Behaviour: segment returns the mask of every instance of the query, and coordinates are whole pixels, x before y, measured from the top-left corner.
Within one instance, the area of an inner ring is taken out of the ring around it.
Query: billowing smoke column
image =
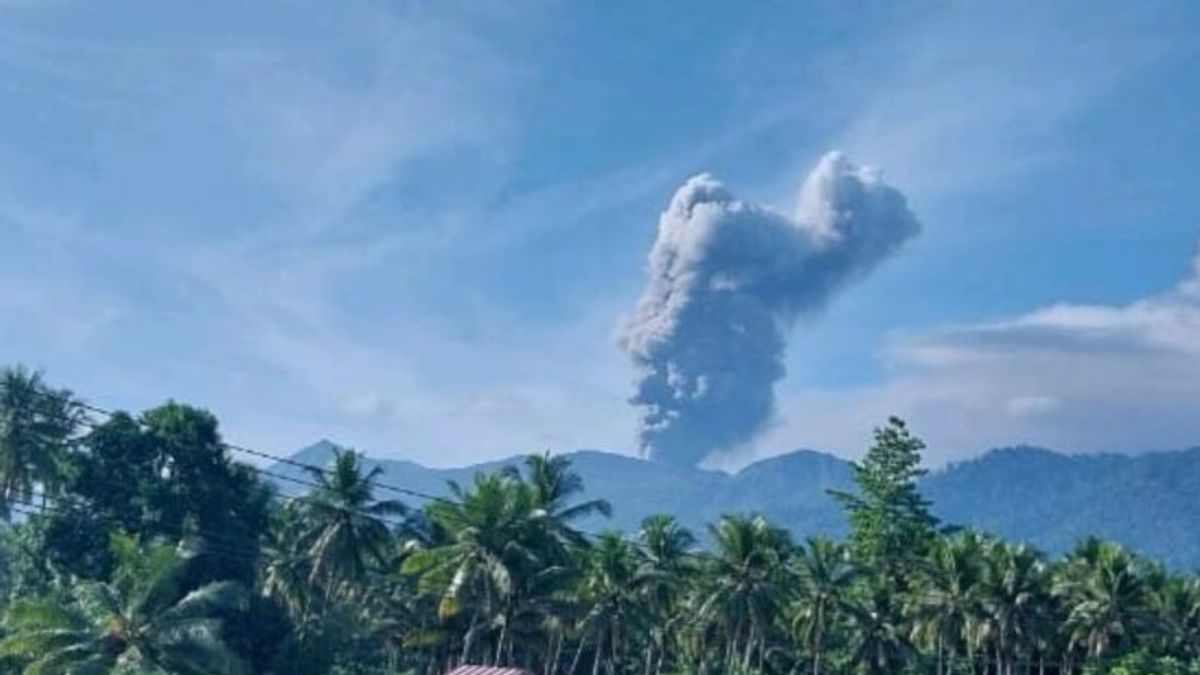
[[[625,325],[619,342],[637,368],[636,390],[630,402],[640,410],[639,442],[644,455],[678,464],[696,464],[714,451],[729,449],[751,439],[770,419],[774,406],[773,384],[784,376],[785,333],[795,318],[820,310],[845,283],[864,276],[920,230],[901,192],[885,184],[874,170],[857,167],[837,152],[824,156],[803,184],[795,214],[790,216],[737,199],[707,173],[691,178],[678,190],[660,219],[657,239],[649,257],[649,281],[634,316]]]

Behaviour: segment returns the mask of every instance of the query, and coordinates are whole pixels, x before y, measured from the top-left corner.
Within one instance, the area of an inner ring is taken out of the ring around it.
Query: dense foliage
[[[791,674],[1200,674],[1200,583],[1106,541],[1088,540],[1058,560],[1030,548],[937,523],[917,486],[922,445],[900,420],[888,420],[855,470],[857,489],[836,494],[853,528],[846,544],[819,537],[796,542],[791,533],[754,514],[725,514],[704,533],[692,533],[669,515],[649,516],[635,534],[582,532],[579,519],[611,512],[608,502],[582,499],[583,483],[564,458],[534,454],[521,469],[483,473],[451,488],[447,498],[428,499],[380,482],[353,451],[339,451],[327,467],[305,467],[304,495],[276,494],[263,470],[235,459],[243,450],[222,442],[212,414],[173,402],[137,415],[99,413],[27,370],[0,372],[0,503],[10,524],[0,528],[0,670],[28,675],[128,673],[330,675],[402,673],[433,675],[463,662],[527,667],[540,675]]]

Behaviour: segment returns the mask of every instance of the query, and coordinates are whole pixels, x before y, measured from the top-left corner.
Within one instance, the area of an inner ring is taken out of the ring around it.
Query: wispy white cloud
[[[495,453],[590,446],[618,450],[626,447],[630,431],[623,394],[626,375],[609,339],[611,308],[597,308],[571,322],[539,328],[500,313],[482,317],[488,324],[475,336],[463,336],[435,319],[408,316],[380,342],[368,340],[339,325],[284,327],[270,320],[249,326],[241,337],[247,350],[276,374],[294,395],[293,411],[279,418],[277,409],[256,411],[251,418],[235,417],[248,438],[272,445],[299,445],[318,435],[384,452],[403,452],[405,456],[436,465],[464,464]],[[571,354],[570,359],[547,359],[547,354]],[[305,424],[289,426],[289,419],[306,420]],[[520,334],[520,341],[502,338]]]
[[[908,417],[930,444],[929,458],[936,463],[970,456],[990,447],[1026,441],[1072,451],[1139,451],[1200,446],[1200,416],[1196,416],[1196,401],[1200,400],[1200,296],[1196,292],[1200,271],[1200,255],[1180,284],[1159,294],[1123,305],[1056,304],[1008,319],[897,338],[893,346],[894,373],[879,385],[839,390],[794,390],[783,406],[783,420],[770,439],[759,446],[762,452],[776,452],[795,439],[853,456],[866,448],[868,429],[893,413]]]
[[[106,193],[103,206],[124,210],[125,227],[161,220],[164,211],[199,231],[184,215],[217,190],[222,202],[202,210],[226,230],[243,234],[273,228],[297,238],[334,225],[378,189],[408,177],[415,164],[449,152],[501,157],[516,128],[516,108],[527,73],[490,39],[498,27],[477,19],[488,14],[419,3],[389,4],[367,1],[342,3],[338,11],[314,10],[289,18],[286,31],[244,7],[230,12],[229,25],[198,21],[196,26],[163,25],[160,31],[131,32],[100,19],[93,31],[85,19],[15,23],[0,30],[0,70],[9,92],[36,109],[37,119],[24,120],[34,129],[73,139],[57,159],[92,169]],[[25,166],[7,161],[0,161],[0,180],[17,174],[45,159],[30,152]],[[189,21],[187,12],[159,16],[152,9],[138,8],[139,22]],[[136,180],[160,188],[149,194],[110,194]],[[77,171],[56,169],[71,179]],[[19,109],[16,120],[32,111]]]
[[[356,59],[332,60],[320,50],[293,43],[271,60],[217,62],[217,75],[227,84],[228,108],[237,135],[244,140],[249,166],[278,189],[281,196],[295,201],[289,225],[329,226],[374,190],[400,178],[409,164],[437,152],[495,147],[512,133],[516,100],[524,77],[520,68],[481,36],[469,22],[439,13],[431,6],[416,4],[392,10],[371,9],[328,40],[355,44]]]
[[[935,246],[958,214],[946,208],[989,192],[1006,192],[1038,173],[1072,171],[1078,149],[1070,139],[1078,120],[1146,71],[1197,51],[1185,31],[1146,22],[1151,13],[1125,6],[1094,6],[1084,15],[1066,6],[1026,3],[1021,6],[937,5],[937,11],[904,14],[903,24],[820,58],[803,71],[815,86],[799,87],[810,100],[809,117],[836,131],[837,146],[885,168],[885,176],[912,196],[915,209],[929,226],[928,246]],[[871,428],[894,413],[908,417],[931,442],[930,458],[936,462],[973,455],[990,447],[1028,441],[1066,449],[1132,451],[1200,444],[1200,424],[1193,402],[1200,399],[1200,310],[1186,298],[1200,298],[1199,267],[1173,290],[1129,305],[1052,304],[1019,316],[949,330],[913,329],[911,335],[893,339],[883,352],[889,369],[872,384],[822,388],[791,381],[783,394],[775,429],[744,452],[721,459],[728,466],[804,444],[853,457],[868,446]],[[988,227],[985,218],[970,226]]]
[[[933,198],[994,186],[1055,154],[1054,130],[1158,55],[1162,47],[1105,10],[1079,18],[1067,40],[1042,8],[981,15],[952,8],[853,45],[858,53],[802,67],[812,78],[788,84],[786,97],[719,124],[720,111],[692,127],[713,132],[672,147],[649,148],[628,165],[589,174],[582,156],[569,181],[552,175],[532,189],[507,190],[509,153],[523,134],[522,97],[531,75],[511,47],[494,41],[488,22],[528,24],[535,11],[474,4],[463,10],[438,3],[316,2],[286,16],[236,3],[194,22],[139,4],[137,21],[87,20],[85,2],[71,20],[52,21],[56,3],[9,1],[6,6],[45,7],[45,17],[0,27],[0,78],[15,102],[0,144],[0,233],[5,239],[0,255],[0,340],[7,353],[40,353],[53,366],[56,352],[88,353],[88,364],[51,374],[83,389],[90,371],[95,394],[116,405],[174,395],[216,406],[240,439],[284,450],[322,435],[447,463],[541,445],[630,447],[634,423],[624,402],[630,373],[611,341],[612,324],[630,298],[579,294],[581,310],[554,324],[510,313],[483,297],[488,289],[457,287],[447,294],[423,285],[419,270],[431,266],[456,271],[464,258],[505,255],[511,243],[616,212],[651,229],[659,200],[684,175],[714,165],[760,165],[749,149],[808,125],[838,131],[820,147],[778,151],[778,162],[805,164],[832,139],[886,170],[890,179],[915,193],[918,213]],[[1072,436],[1070,418],[1086,408],[1086,384],[1105,391],[1124,368],[1139,386],[1183,381],[1191,362],[1180,349],[1189,329],[1163,307],[1063,307],[908,341],[897,347],[897,377],[878,386],[855,391],[801,390],[790,403],[814,419],[808,427],[793,420],[763,445],[777,451],[796,439],[849,451],[860,447],[870,425],[898,410],[935,423],[943,454],[972,451],[985,441],[1011,442],[1016,432],[1082,447],[1103,433]],[[1157,350],[1142,364],[1095,347],[1128,343]],[[1033,375],[1042,367],[1061,376],[1061,386],[1041,387]],[[1034,343],[1071,339],[1076,347],[1041,354]],[[674,110],[664,106],[658,125],[675,125]],[[481,164],[480,176],[460,176],[459,168]],[[711,54],[695,54],[698,71],[710,65]],[[743,82],[720,82],[734,99]],[[1200,295],[1195,278],[1178,293]]]
[[[1007,411],[1011,414],[1019,417],[1046,414],[1050,413],[1060,407],[1062,401],[1056,397],[1041,394],[1014,396],[1007,401]]]
[[[96,244],[71,214],[54,208],[32,208],[11,195],[0,194],[0,239],[8,244],[0,254],[0,314],[5,318],[0,324],[0,343],[19,344],[18,334],[32,336],[43,349],[58,349],[76,353],[86,350],[94,339],[105,327],[128,313],[127,304],[118,296],[98,286],[85,293],[78,289],[74,275],[67,271],[79,264],[79,250]],[[64,270],[61,274],[35,276],[35,272],[47,269]]]
[[[27,103],[30,127],[48,135],[46,143],[26,148],[11,136],[0,140],[0,231],[8,244],[0,253],[0,310],[6,316],[0,339],[10,357],[65,368],[56,378],[76,379],[67,352],[85,352],[157,394],[140,394],[137,403],[172,394],[212,405],[261,443],[304,442],[321,435],[359,436],[347,421],[365,422],[363,415],[391,416],[366,436],[376,441],[413,421],[415,444],[435,453],[449,444],[428,436],[432,409],[450,410],[455,403],[421,367],[441,328],[400,299],[390,308],[402,339],[385,346],[357,321],[345,295],[368,296],[374,308],[385,299],[354,285],[363,274],[422,262],[444,240],[443,217],[412,218],[404,190],[390,189],[385,217],[357,218],[354,210],[412,175],[417,165],[447,155],[502,154],[513,130],[523,71],[484,34],[480,13],[497,22],[505,17],[420,3],[355,2],[290,18],[287,31],[248,17],[229,27],[164,25],[162,31],[128,32],[105,21],[50,20],[5,26],[0,68]],[[250,397],[271,398],[260,414],[249,414],[243,403]],[[93,393],[118,398],[130,390],[109,383]],[[171,339],[171,349],[137,348],[161,336]],[[147,9],[146,24],[161,18]]]
[[[887,168],[889,177],[927,204],[942,197],[1003,188],[1010,180],[1053,163],[1070,163],[1056,134],[1063,124],[1118,88],[1132,76],[1188,44],[1164,33],[1144,30],[1141,12],[1095,6],[1084,12],[1066,5],[1020,3],[986,6],[975,4],[942,5],[903,30],[881,35],[875,44],[857,46],[855,52],[823,61],[830,95],[846,113],[836,145]]]

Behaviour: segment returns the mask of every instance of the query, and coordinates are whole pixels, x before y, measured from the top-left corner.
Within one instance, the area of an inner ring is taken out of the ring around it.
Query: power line
[[[220,441],[219,446],[226,450],[272,460],[278,463],[325,475],[332,473],[328,469],[244,446]],[[261,553],[231,546],[226,547],[214,546],[210,537],[220,537],[197,529],[197,533],[203,536],[207,554],[222,555],[243,560],[259,558]],[[371,486],[401,494],[456,506],[458,502],[436,495],[413,489],[372,481]],[[243,464],[252,472],[278,480],[320,489],[324,486],[314,482],[275,472],[248,464]],[[51,507],[26,501],[19,501],[23,506],[12,504],[10,508],[22,514],[37,515],[49,512],[61,512],[61,507]],[[390,525],[400,525],[375,514],[367,514],[324,502],[318,502],[323,505],[349,512]],[[119,413],[82,402],[74,402],[79,408],[111,418]],[[1091,665],[1111,662],[1120,657],[1094,657],[1086,659],[1080,663]],[[1014,665],[1029,667],[1041,665],[1038,661],[1027,659],[1004,660]],[[302,496],[274,493],[272,497],[303,502],[313,500]],[[978,653],[974,658],[983,664],[999,663],[996,657]],[[96,430],[99,426],[96,422],[89,420],[79,420],[80,424]],[[602,536],[594,532],[577,531],[583,536],[593,538]],[[626,538],[634,546],[644,551],[644,545],[640,542]],[[954,658],[962,662],[970,662],[973,657],[961,655]],[[140,427],[145,428],[145,424],[131,416],[132,420]],[[62,500],[45,495],[37,495],[57,500],[61,505]],[[180,536],[189,536],[189,532],[179,532]],[[24,506],[30,506],[39,510],[33,510]],[[938,596],[929,594],[932,599]]]
[[[168,531],[167,533],[180,538],[191,536],[199,536],[206,540],[229,543],[236,547],[246,543],[246,539],[235,538],[225,533],[218,533],[195,524],[189,525],[182,523],[174,527],[157,520],[155,526]],[[13,498],[15,502],[33,506],[51,513],[63,513],[80,508],[83,504],[61,496],[52,495],[43,491],[33,491],[27,500]],[[97,516],[94,512],[90,512],[90,517],[97,517],[119,527],[125,524],[117,517],[109,513]],[[302,502],[309,501],[304,497],[274,493],[270,498]],[[358,512],[333,505],[328,505],[332,508],[368,518],[381,519],[373,514],[359,514]],[[259,536],[247,537],[257,541]],[[107,485],[114,485],[109,481]],[[46,502],[53,502],[52,506]]]
[[[249,447],[220,440],[219,445],[229,451],[271,460],[277,463],[327,475],[331,473],[329,469]],[[388,491],[407,496],[454,505],[454,501],[441,496],[409,488],[387,484],[376,480],[371,482],[372,486]],[[84,402],[76,402],[79,408],[110,418],[119,412]],[[275,474],[251,465],[245,465],[258,472],[283,480],[313,487],[322,487],[317,484],[290,477]],[[144,423],[131,416],[134,422],[144,428]]]
[[[306,495],[295,495],[273,492],[269,498],[319,505],[381,522],[392,527],[402,527],[408,523],[402,520],[393,520],[377,514],[373,514],[320,500]],[[277,481],[287,482],[307,487],[311,489],[324,489],[325,486],[315,482],[278,473],[248,464],[238,464],[258,475],[266,476]],[[112,417],[117,413],[81,403],[86,409]],[[100,424],[86,419],[76,421],[81,425],[93,430],[100,428]],[[225,449],[234,450],[234,446],[220,441],[219,446]],[[58,442],[43,435],[38,435],[45,441]],[[110,485],[116,485],[115,481],[98,481]],[[308,468],[317,469],[297,462],[291,463]],[[146,428],[140,421],[133,420],[139,427]],[[321,468],[323,474],[328,472]]]
[[[255,561],[259,559],[260,553],[249,549],[232,546],[223,545],[219,541],[213,541],[211,534],[198,530],[194,533],[185,531],[181,529],[169,532],[184,541],[189,536],[198,537],[204,545],[199,553],[229,558],[233,557],[241,561]],[[30,500],[15,500],[7,506],[11,510],[27,516],[36,516],[64,512],[62,506],[51,506],[34,502]],[[115,518],[107,517],[99,517],[115,525],[120,525]]]
[[[218,441],[218,446],[228,451],[271,460],[277,463],[305,470],[311,473],[327,476],[333,474],[329,469],[247,446],[222,441]],[[456,507],[462,504],[446,497],[414,489],[372,480],[370,486],[391,492]],[[40,395],[49,398],[55,398],[83,410],[109,418],[116,416],[120,412],[76,399],[59,395],[54,392],[44,391]],[[249,464],[240,464],[257,474],[276,480],[305,486],[311,489],[324,489],[322,484],[279,473]],[[378,515],[348,509],[324,502],[315,502],[325,506],[336,508],[395,527],[403,527],[407,522],[396,522]],[[616,532],[625,542],[646,553],[646,547],[642,542],[623,533]],[[314,503],[312,497],[275,493],[275,497],[287,500]],[[574,529],[580,536],[593,540],[601,538],[604,534],[586,530]],[[96,422],[85,419],[79,421],[93,430],[99,426]],[[141,428],[147,428],[146,424],[134,416],[124,413]],[[454,510],[450,514],[459,515]]]
[[[307,495],[297,495],[271,491],[266,494],[268,499],[275,499],[294,503],[313,504],[380,522],[391,527],[402,527],[408,524],[406,520],[394,520],[378,514],[374,514],[321,500]],[[290,482],[315,488],[321,488],[319,484],[247,465],[241,465],[259,475],[263,475],[277,480]],[[102,479],[93,476],[89,480],[108,486],[117,486],[120,484],[114,479]],[[34,492],[37,497],[61,502],[65,501],[59,496],[47,493],[43,489],[41,493]]]
[[[972,655],[958,654],[946,657],[946,661],[950,663],[968,664],[977,663],[984,666],[997,665],[1009,665],[1027,668],[1049,665],[1055,666],[1061,663],[1063,654],[1059,653],[1055,657],[1041,661],[1026,657],[1004,659],[985,653]],[[230,547],[214,547],[212,542],[204,540],[204,546],[197,554],[208,555],[240,561],[257,561],[261,554],[245,549],[238,549]],[[39,515],[59,510],[48,506],[27,501],[16,500],[8,506],[12,510],[25,515]],[[1113,663],[1120,660],[1123,656],[1102,656],[1098,657],[1086,657],[1079,661],[1079,665],[1095,666]],[[929,654],[922,654],[926,658],[934,658]]]
[[[329,469],[253,448],[224,441],[218,441],[219,446],[229,451],[271,460],[277,463],[324,475],[331,475]],[[373,480],[370,484],[374,487],[394,493],[452,506],[459,506],[458,502],[439,495]],[[248,464],[243,464],[249,469],[261,475],[282,481],[319,489],[324,487],[317,483],[274,472]],[[78,400],[64,399],[50,392],[43,392],[44,396],[65,400],[69,403],[83,410],[110,418],[116,416],[119,412]],[[603,537],[601,533],[576,529],[582,537],[594,540]],[[364,517],[374,518],[390,525],[397,526],[405,524],[391,521],[372,514],[359,513]],[[622,538],[632,545],[642,549],[642,543],[622,534]],[[95,429],[99,425],[89,420],[82,420],[81,423]],[[130,415],[131,420],[141,428],[147,426],[141,421]]]

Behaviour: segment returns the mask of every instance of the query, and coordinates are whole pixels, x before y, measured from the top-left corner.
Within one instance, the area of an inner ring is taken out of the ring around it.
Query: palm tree
[[[790,609],[790,621],[794,634],[811,656],[811,673],[820,675],[830,633],[838,619],[848,608],[847,594],[857,572],[845,547],[827,538],[808,538],[805,547],[798,549],[796,557],[798,595]]]
[[[771,525],[761,515],[751,517],[728,515],[710,529],[716,550],[711,562],[711,587],[698,612],[700,620],[716,620],[726,628],[726,670],[732,672],[739,663],[742,669],[749,669],[757,652],[760,662],[765,655],[766,634],[783,601],[782,580],[792,543],[787,532]]]
[[[1081,544],[1068,558],[1055,590],[1062,599],[1068,611],[1065,625],[1070,649],[1081,647],[1088,659],[1099,659],[1108,655],[1117,644],[1130,641],[1141,630],[1149,625],[1148,599],[1140,561],[1116,544],[1090,539]]]
[[[852,622],[852,634],[854,638],[852,658],[862,671],[870,675],[892,675],[903,671],[906,660],[912,652],[912,646],[906,638],[900,608],[897,604],[898,598],[889,586],[877,581],[868,583],[862,590],[862,596],[848,608]]]
[[[561,455],[553,457],[549,452],[538,455],[530,455],[525,459],[526,476],[522,476],[513,468],[506,469],[504,473],[529,492],[532,511],[531,516],[535,525],[541,527],[545,536],[544,544],[549,550],[545,551],[547,559],[563,564],[567,562],[573,550],[586,549],[589,544],[581,532],[571,527],[571,523],[596,515],[610,518],[612,511],[611,503],[602,499],[592,499],[574,503],[572,498],[585,490],[581,476],[572,470],[570,459]]]
[[[521,632],[527,658],[533,644],[545,644],[544,653],[539,656],[551,668],[557,667],[568,631],[580,620],[582,610],[578,598],[570,593],[582,571],[580,566],[590,545],[583,533],[572,527],[572,523],[597,515],[607,517],[611,515],[611,505],[603,499],[576,501],[575,497],[584,491],[583,479],[572,470],[569,458],[545,453],[526,457],[524,475],[514,466],[501,471],[515,492],[524,492],[530,511],[524,540],[539,562],[536,566],[521,565],[512,591],[506,598],[498,620],[502,623],[503,643],[510,653],[514,646],[515,631]]]
[[[421,591],[439,597],[438,614],[444,620],[469,615],[462,641],[461,661],[466,661],[474,654],[481,635],[489,626],[501,626],[496,653],[503,653],[509,614],[514,604],[514,596],[525,581],[519,578],[523,571],[541,568],[540,542],[535,535],[544,531],[535,517],[532,494],[525,484],[509,474],[476,474],[471,490],[465,489],[456,483],[450,482],[451,500],[439,500],[428,505],[427,511],[442,539],[421,545],[403,563],[404,572],[418,576]]]
[[[583,601],[588,610],[581,623],[583,630],[593,636],[594,646],[592,675],[599,675],[602,668],[609,675],[613,675],[622,654],[622,647],[636,634],[635,629],[645,617],[642,590],[648,578],[640,573],[638,557],[634,546],[619,533],[604,533],[589,552],[580,592]]]
[[[577,504],[570,504],[569,499],[585,490],[581,476],[571,469],[571,459],[561,455],[554,456],[547,452],[540,455],[530,455],[525,461],[527,473],[525,481],[532,491],[535,507],[544,511],[561,522],[568,523],[596,514],[600,514],[606,517],[611,516],[612,508],[608,501],[601,499],[586,500]]]
[[[305,515],[299,502],[292,502],[275,512],[264,548],[266,562],[262,578],[262,588],[263,594],[281,603],[291,617],[301,639],[306,639],[316,617],[316,602],[322,595],[314,592],[315,588],[310,582],[312,571],[312,562],[304,548],[299,543],[306,528]]]
[[[643,587],[647,609],[652,617],[645,654],[644,675],[661,673],[664,657],[668,650],[674,630],[683,618],[679,611],[680,601],[686,585],[695,572],[695,560],[691,551],[696,538],[671,515],[654,515],[643,520],[639,534]]]
[[[1153,610],[1154,624],[1152,634],[1154,643],[1161,653],[1173,654],[1187,660],[1200,659],[1200,641],[1195,637],[1200,635],[1200,579],[1186,578],[1167,573],[1161,566],[1156,566],[1147,577],[1147,584],[1150,604]]]
[[[938,675],[952,672],[958,649],[970,625],[977,620],[982,609],[981,586],[982,568],[981,564],[982,550],[979,537],[970,532],[949,540],[940,540],[931,552],[920,577],[920,582],[910,603],[909,613],[913,620],[913,639],[933,647],[936,655]]]
[[[40,373],[27,370],[19,366],[0,370],[0,512],[7,519],[12,502],[29,503],[33,501],[35,488],[40,485],[43,491],[43,501],[51,493],[56,492],[60,481],[63,461],[70,440],[82,418],[82,410],[69,391],[53,391],[43,381]]]
[[[1043,623],[1042,616],[1048,595],[1046,567],[1040,553],[1025,545],[1010,545],[997,541],[985,547],[982,586],[980,590],[983,611],[974,628],[976,644],[984,647],[984,657],[989,645],[999,671],[1011,675],[1018,657],[1030,655],[1036,645]]]
[[[334,458],[327,469],[307,468],[317,485],[303,503],[303,529],[296,543],[309,561],[309,583],[322,587],[328,599],[351,599],[361,592],[365,585],[370,570],[383,564],[394,541],[385,517],[404,513],[405,507],[397,500],[375,500],[373,484],[383,471],[377,466],[364,474],[360,454],[335,448]]]
[[[72,602],[64,604],[55,600],[23,600],[11,606],[6,618],[7,637],[0,642],[0,656],[14,657],[25,662],[24,675],[48,675],[54,673],[82,675],[140,671],[169,672],[185,675],[240,675],[248,671],[242,661],[222,640],[220,614],[242,607],[246,596],[240,586],[232,582],[211,583],[189,591],[184,586],[192,558],[179,556],[172,547],[162,546],[144,548],[128,541],[116,547],[121,563],[111,583],[81,582],[72,591]]]

